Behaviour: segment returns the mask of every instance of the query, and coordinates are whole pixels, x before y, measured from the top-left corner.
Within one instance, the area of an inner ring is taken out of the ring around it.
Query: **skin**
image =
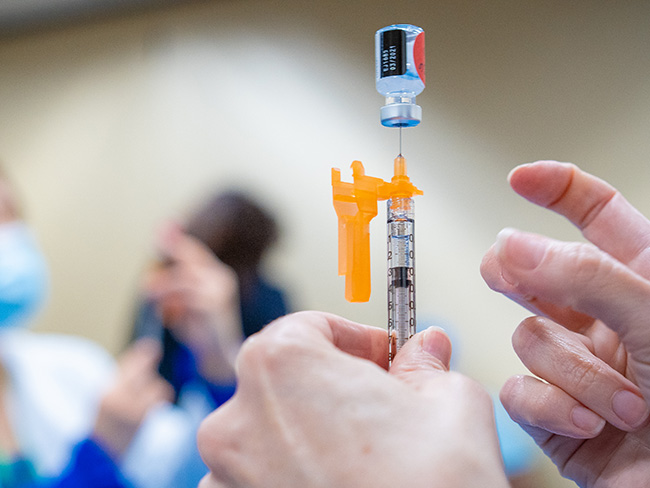
[[[507,486],[499,463],[489,398],[470,379],[448,371],[449,347],[445,334],[433,328],[417,336],[401,350],[389,372],[385,367],[385,332],[323,314],[309,313],[286,317],[246,343],[238,361],[239,390],[233,399],[206,419],[199,434],[199,447],[212,473],[201,482],[200,488],[275,486],[465,486]],[[547,161],[518,167],[509,175],[512,189],[534,203],[560,213],[576,224],[591,243],[563,243],[541,236],[510,230],[502,231],[480,267],[487,284],[538,314],[522,323],[513,336],[514,349],[535,376],[514,376],[502,389],[501,398],[510,415],[528,431],[565,475],[584,487],[645,486],[650,478],[650,430],[646,398],[650,398],[650,251],[650,223],[611,186],[571,165]]]
[[[401,349],[389,372],[387,361],[387,338],[385,330],[353,323],[336,316],[315,312],[301,312],[278,320],[245,342],[237,361],[238,389],[234,397],[205,420],[199,432],[199,449],[211,472],[201,481],[200,488],[243,487],[322,487],[357,488],[382,486],[445,487],[508,486],[501,465],[491,401],[487,393],[473,380],[448,370],[451,351],[449,339],[440,329],[432,328],[417,335]]]
[[[161,353],[160,348],[156,341],[148,339],[141,339],[123,353],[119,360],[117,374],[111,386],[101,400],[93,434],[94,439],[115,459],[119,460],[127,449],[145,416],[154,407],[173,398],[172,387],[157,374],[157,366]]]
[[[156,301],[158,309],[168,328],[172,331],[177,339],[189,347],[197,359],[199,370],[204,378],[215,383],[234,382],[234,366],[235,358],[243,340],[240,312],[238,282],[234,271],[217,259],[211,251],[198,240],[184,233],[178,227],[168,226],[159,239],[159,253],[164,256],[168,264],[152,271],[146,285],[147,294]]]
[[[534,376],[514,376],[502,388],[501,399],[512,418],[528,432],[555,463],[563,475],[574,480],[582,487],[598,488],[647,485],[650,478],[650,429],[646,399],[650,397],[650,243],[650,222],[634,208],[610,185],[570,164],[546,161],[516,167],[508,177],[513,190],[533,203],[557,212],[575,224],[590,243],[560,242],[543,236],[506,229],[499,234],[496,244],[487,252],[480,270],[487,284],[536,314],[519,325],[512,338],[515,351]]]
[[[101,400],[92,436],[114,460],[119,460],[128,447],[148,411],[161,402],[169,401],[173,398],[172,389],[157,373],[157,366],[161,352],[159,346],[153,341],[141,340],[128,349],[119,360],[117,373],[111,385]],[[11,424],[7,408],[6,396],[11,377],[0,363],[0,447],[6,455],[18,455],[22,448]],[[14,192],[9,183],[0,176],[0,223],[15,221],[20,218]]]

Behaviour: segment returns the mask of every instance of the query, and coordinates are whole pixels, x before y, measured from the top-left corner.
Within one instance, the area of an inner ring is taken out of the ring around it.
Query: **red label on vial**
[[[426,84],[425,77],[425,33],[421,32],[416,38],[414,43],[413,50],[413,54],[415,66],[419,76],[424,84]]]

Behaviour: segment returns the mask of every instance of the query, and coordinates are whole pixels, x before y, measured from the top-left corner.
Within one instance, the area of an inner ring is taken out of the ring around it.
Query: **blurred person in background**
[[[156,244],[160,262],[149,270],[144,278],[142,301],[139,305],[133,331],[133,338],[154,337],[162,342],[164,352],[160,367],[161,374],[174,388],[178,400],[184,390],[200,390],[209,397],[213,408],[228,399],[234,391],[234,377],[233,362],[243,339],[262,329],[266,324],[287,313],[288,307],[284,293],[266,280],[261,269],[263,258],[278,238],[278,226],[268,211],[243,192],[227,191],[212,196],[192,214],[183,228],[171,223],[163,229]]]
[[[0,173],[0,487],[35,488],[153,488],[186,486],[175,481],[182,478],[188,464],[184,451],[195,444],[194,433],[184,414],[171,407],[172,389],[155,371],[162,352],[155,342],[142,340],[128,349],[117,364],[110,354],[98,345],[84,338],[58,334],[40,334],[29,330],[28,326],[46,299],[48,288],[47,264],[30,230],[21,217],[14,189],[4,175]]]
[[[159,260],[145,275],[133,330],[133,340],[149,337],[156,338],[162,344],[163,354],[159,367],[160,374],[174,387],[176,404],[191,418],[196,431],[204,418],[233,395],[236,387],[234,360],[244,339],[262,329],[266,324],[287,313],[288,307],[284,293],[265,278],[262,271],[263,258],[278,238],[278,226],[270,213],[248,195],[238,191],[228,191],[214,195],[194,212],[183,227],[170,223],[161,232],[156,243]],[[207,470],[195,445],[191,454],[196,460],[196,473],[206,474]]]

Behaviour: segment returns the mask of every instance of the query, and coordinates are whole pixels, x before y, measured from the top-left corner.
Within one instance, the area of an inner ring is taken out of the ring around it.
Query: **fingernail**
[[[512,169],[507,176],[507,180],[510,184],[510,182],[514,173],[518,171],[521,168],[531,166],[532,163],[523,163],[525,164],[521,164]]]
[[[504,228],[497,236],[495,247],[495,252],[502,260],[510,265],[525,269],[531,270],[537,267],[542,260],[546,251],[546,247],[543,241],[537,236],[521,232],[511,228]]]
[[[602,429],[607,421],[592,411],[581,405],[574,407],[571,413],[572,421],[577,428],[589,433],[598,434]]]
[[[648,414],[648,406],[643,398],[628,390],[620,390],[613,396],[612,403],[612,408],[615,414],[624,422],[631,427],[636,427],[644,421]]]

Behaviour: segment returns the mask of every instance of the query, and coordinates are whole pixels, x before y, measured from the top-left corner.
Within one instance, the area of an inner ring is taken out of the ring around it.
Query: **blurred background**
[[[380,126],[378,109],[385,101],[374,89],[374,31],[392,23],[414,23],[426,31],[427,89],[416,98],[424,113],[421,126],[403,131],[403,145],[412,181],[426,193],[416,199],[417,307],[419,324],[449,327],[456,344],[456,366],[495,392],[508,376],[525,371],[509,346],[511,332],[528,313],[488,289],[479,275],[479,262],[501,228],[511,226],[564,239],[580,239],[579,233],[559,217],[524,202],[510,190],[505,177],[515,165],[544,158],[571,161],[617,186],[645,215],[650,214],[650,89],[650,3],[645,1],[522,1],[417,0],[405,2],[378,0],[207,0],[3,0],[0,4],[0,162],[20,190],[28,221],[33,225],[51,266],[52,289],[47,309],[39,317],[37,329],[84,335],[118,353],[128,339],[141,273],[154,257],[152,243],[158,227],[171,216],[180,219],[213,190],[237,187],[251,192],[279,217],[283,237],[267,264],[267,277],[287,290],[293,309],[321,309],[385,327],[385,212],[383,206],[371,226],[373,294],[368,304],[348,304],[344,299],[344,279],[337,276],[337,223],[331,200],[330,167],[342,168],[344,180],[351,181],[350,162],[361,159],[369,175],[389,179],[398,149],[398,131]],[[538,486],[572,486],[542,461]]]

